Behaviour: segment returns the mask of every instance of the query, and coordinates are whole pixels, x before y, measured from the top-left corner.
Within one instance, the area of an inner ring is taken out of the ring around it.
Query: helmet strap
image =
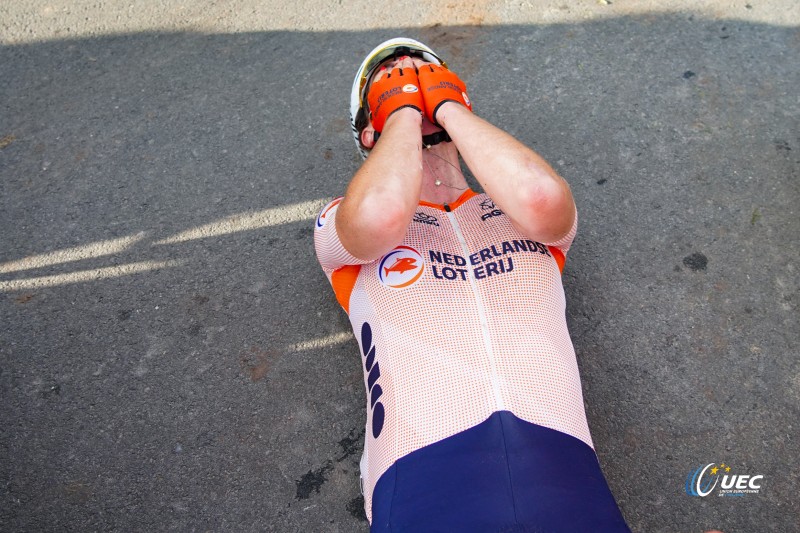
[[[451,142],[452,140],[447,132],[443,130],[436,132],[422,137],[422,143],[425,148],[429,148],[432,146],[439,144],[443,142]]]

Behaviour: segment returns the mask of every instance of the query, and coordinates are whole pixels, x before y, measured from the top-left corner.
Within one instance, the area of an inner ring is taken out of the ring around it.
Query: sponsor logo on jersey
[[[378,276],[382,284],[390,288],[399,289],[407,287],[412,285],[418,281],[424,272],[424,260],[421,254],[416,250],[408,246],[399,246],[381,258],[378,267]]]
[[[371,412],[371,425],[373,438],[377,439],[383,429],[385,417],[385,409],[383,404],[378,400],[384,392],[378,382],[380,377],[380,369],[378,361],[376,359],[376,347],[373,341],[373,334],[372,329],[369,323],[364,322],[361,329],[361,341],[362,355],[364,359],[364,365],[367,376],[367,382],[366,386]]]
[[[434,226],[440,226],[436,217],[427,214],[423,212],[416,212],[413,218],[413,221]]]
[[[484,212],[481,216],[481,220],[484,221],[492,217],[502,215],[502,210],[498,209],[490,198],[486,198],[479,204],[481,208]]]
[[[512,272],[515,268],[514,255],[520,253],[537,254],[552,257],[549,248],[544,244],[530,240],[513,240],[491,245],[465,257],[455,254],[432,250],[427,251],[432,275],[435,279],[467,281],[469,275],[477,280]]]
[[[336,206],[342,201],[343,197],[338,197],[327,204],[321,211],[316,220],[316,228],[318,229],[323,227],[327,221],[327,216],[331,209]]]

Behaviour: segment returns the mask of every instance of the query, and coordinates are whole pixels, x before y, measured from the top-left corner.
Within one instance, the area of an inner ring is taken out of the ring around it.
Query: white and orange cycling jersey
[[[367,399],[367,428],[361,470],[366,512],[374,531],[628,531],[598,466],[587,424],[575,354],[567,328],[561,272],[578,223],[558,242],[540,243],[517,233],[508,217],[485,195],[468,190],[451,205],[420,204],[402,243],[377,260],[366,262],[353,257],[342,245],[336,232],[336,213],[340,198],[325,206],[316,221],[315,242],[318,259],[350,321],[360,346]]]

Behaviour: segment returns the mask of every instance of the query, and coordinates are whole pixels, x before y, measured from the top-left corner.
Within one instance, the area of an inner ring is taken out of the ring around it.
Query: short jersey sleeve
[[[341,243],[336,228],[336,214],[343,197],[339,197],[327,204],[321,211],[316,220],[314,236],[315,247],[318,260],[326,274],[330,273],[346,265],[362,265],[372,261],[357,258],[348,252]]]
[[[569,232],[564,236],[556,241],[543,243],[548,246],[558,248],[565,256],[568,251],[577,233],[578,217],[576,210],[574,221],[572,226]]]

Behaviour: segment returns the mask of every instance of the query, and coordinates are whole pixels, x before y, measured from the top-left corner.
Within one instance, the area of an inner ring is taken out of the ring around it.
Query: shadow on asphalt
[[[469,84],[476,112],[514,134],[545,156],[570,181],[580,210],[580,230],[565,273],[569,321],[582,373],[589,420],[602,466],[625,515],[635,531],[789,531],[797,517],[796,426],[800,396],[800,368],[797,361],[798,101],[798,29],[684,15],[612,19],[565,26],[437,27],[348,33],[140,34],[0,47],[0,243],[0,529],[15,531],[111,530],[140,531],[366,531],[357,482],[364,420],[363,387],[356,343],[313,254],[312,231],[315,210],[343,190],[358,165],[346,114],[349,87],[358,62],[377,42],[399,34],[421,39],[436,49]],[[738,474],[765,475],[762,493],[737,499],[689,497],[683,487],[689,471],[711,462],[731,464]]]

